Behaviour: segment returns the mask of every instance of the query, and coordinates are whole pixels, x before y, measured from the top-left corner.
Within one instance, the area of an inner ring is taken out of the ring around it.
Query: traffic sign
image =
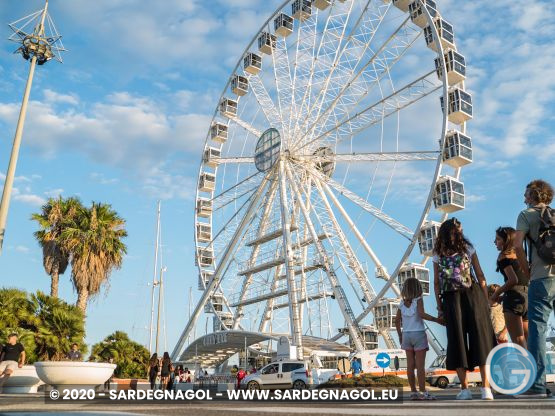
[[[388,368],[390,364],[391,360],[390,355],[384,352],[382,352],[376,355],[376,362],[379,367],[383,369]]]

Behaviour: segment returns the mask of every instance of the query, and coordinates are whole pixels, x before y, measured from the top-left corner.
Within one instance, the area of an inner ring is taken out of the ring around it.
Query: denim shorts
[[[402,332],[402,340],[401,349],[408,351],[418,351],[429,350],[428,341],[425,331],[411,331],[407,332]]]

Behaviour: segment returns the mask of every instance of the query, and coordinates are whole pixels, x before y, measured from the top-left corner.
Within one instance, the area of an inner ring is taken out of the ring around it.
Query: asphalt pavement
[[[555,410],[555,398],[523,400],[508,396],[497,396],[495,401],[481,401],[478,388],[474,390],[474,401],[454,401],[457,389],[449,389],[433,392],[439,400],[431,401],[408,401],[408,395],[405,391],[405,401],[396,403],[328,403],[324,402],[312,403],[293,403],[225,401],[208,402],[114,402],[107,399],[97,399],[93,401],[47,402],[43,395],[0,395],[0,415],[15,415],[20,416],[42,414],[51,414],[67,416],[98,415],[108,416],[115,415],[190,415],[207,416],[296,415],[305,414],[313,416],[322,415],[358,415],[395,416],[416,415],[435,416],[454,415],[520,416],[553,415]]]

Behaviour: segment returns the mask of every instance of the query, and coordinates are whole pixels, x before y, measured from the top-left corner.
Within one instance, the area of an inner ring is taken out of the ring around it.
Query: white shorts
[[[401,349],[408,351],[426,351],[429,349],[427,337],[425,331],[411,331],[407,332],[403,332]]]
[[[7,360],[0,362],[0,374],[2,374],[7,370],[12,370],[12,372],[16,371],[18,368],[18,362],[16,361],[10,360]]]

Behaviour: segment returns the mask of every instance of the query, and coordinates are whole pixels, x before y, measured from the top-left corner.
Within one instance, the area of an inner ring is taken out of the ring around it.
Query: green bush
[[[122,331],[116,331],[97,344],[93,345],[90,360],[102,362],[112,362],[117,365],[114,375],[119,378],[142,378],[146,377],[149,358],[149,352],[144,346],[129,339],[128,335]]]

